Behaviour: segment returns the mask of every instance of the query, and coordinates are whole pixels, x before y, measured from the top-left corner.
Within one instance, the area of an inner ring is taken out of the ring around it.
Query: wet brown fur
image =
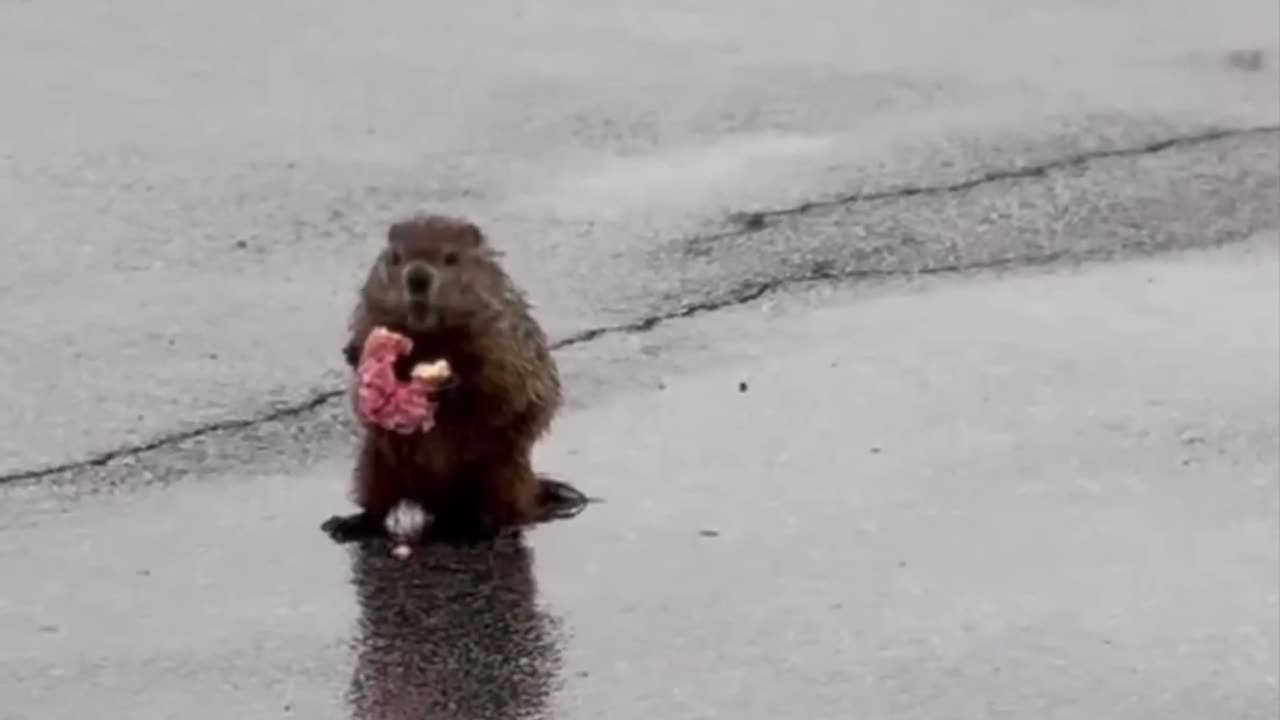
[[[561,381],[544,332],[531,314],[531,306],[500,264],[500,256],[477,226],[465,219],[434,215],[419,215],[395,222],[388,231],[386,244],[369,270],[350,322],[349,360],[376,325],[408,335],[415,343],[411,357],[397,368],[405,376],[414,363],[447,358],[458,383],[441,397],[434,426],[428,433],[404,436],[365,426],[354,477],[354,498],[367,519],[379,520],[402,499],[416,500],[440,525],[486,533],[535,521],[538,510],[539,480],[532,467],[531,453],[561,405]],[[424,263],[434,277],[429,303],[416,302],[405,290],[405,269]]]

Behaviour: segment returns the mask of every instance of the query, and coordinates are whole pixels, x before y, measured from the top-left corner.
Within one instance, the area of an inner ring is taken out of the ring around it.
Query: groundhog
[[[447,359],[455,381],[439,395],[434,426],[426,433],[401,435],[365,425],[354,475],[354,499],[362,512],[330,518],[323,527],[337,541],[384,535],[383,518],[401,500],[414,500],[428,513],[431,534],[480,539],[537,521],[550,481],[535,474],[530,458],[535,443],[546,433],[562,402],[560,376],[543,330],[531,313],[531,306],[500,263],[501,255],[473,222],[460,218],[423,213],[391,224],[386,243],[369,270],[350,320],[350,341],[344,349],[348,364],[355,368],[364,339],[378,325],[411,337],[414,351],[395,368],[403,381],[416,363]]]

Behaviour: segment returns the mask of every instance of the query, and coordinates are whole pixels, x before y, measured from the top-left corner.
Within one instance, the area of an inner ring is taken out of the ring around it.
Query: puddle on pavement
[[[352,577],[358,608],[355,668],[347,691],[354,717],[363,720],[420,717],[452,717],[462,709],[462,716],[480,718],[541,717],[548,711],[561,668],[561,645],[554,616],[539,607],[531,551],[521,541],[505,539],[490,545],[466,548],[432,548],[401,561],[388,557],[380,542],[351,548]]]

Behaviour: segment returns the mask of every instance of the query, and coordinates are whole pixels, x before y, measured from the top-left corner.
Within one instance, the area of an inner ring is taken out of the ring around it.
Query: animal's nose
[[[431,287],[432,281],[432,274],[430,268],[420,264],[408,267],[405,272],[405,285],[408,292],[413,295],[424,295],[428,293]]]

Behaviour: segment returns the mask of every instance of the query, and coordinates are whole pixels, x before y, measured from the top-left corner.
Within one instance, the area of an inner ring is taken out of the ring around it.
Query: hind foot
[[[382,516],[365,511],[345,516],[337,515],[331,517],[321,525],[321,529],[330,536],[333,541],[339,543],[346,543],[382,537],[387,535]]]

